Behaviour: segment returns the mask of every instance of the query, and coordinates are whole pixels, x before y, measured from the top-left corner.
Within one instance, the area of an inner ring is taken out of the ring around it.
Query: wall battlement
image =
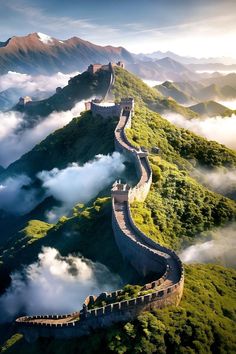
[[[116,127],[114,140],[115,150],[125,155],[130,161],[134,163],[139,180],[136,186],[132,187],[119,181],[115,182],[111,190],[112,204],[112,224],[115,240],[121,253],[143,277],[149,274],[157,274],[157,280],[144,285],[143,289],[152,291],[148,293],[129,300],[117,301],[117,297],[122,294],[123,290],[118,290],[111,293],[103,293],[99,296],[113,301],[105,306],[89,310],[88,304],[95,301],[97,297],[91,296],[87,297],[82,310],[71,314],[60,316],[27,316],[19,318],[16,321],[20,332],[24,334],[27,340],[32,341],[40,337],[49,337],[64,338],[77,337],[89,334],[93,329],[107,327],[117,322],[133,320],[141,311],[165,307],[171,305],[178,305],[181,299],[184,285],[184,269],[181,261],[174,251],[160,245],[151,239],[138,229],[133,220],[130,208],[130,204],[134,201],[144,201],[150,189],[152,181],[152,172],[148,158],[148,154],[130,143],[125,133],[125,129],[131,126],[132,117],[134,110],[134,99],[123,99],[119,106],[119,121]],[[91,108],[93,113],[101,115],[106,119],[111,108],[97,105],[92,103]]]

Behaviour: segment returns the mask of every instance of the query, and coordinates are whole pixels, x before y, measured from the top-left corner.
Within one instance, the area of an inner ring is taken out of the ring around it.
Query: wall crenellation
[[[119,115],[119,121],[116,127],[114,139],[115,150],[125,155],[127,159],[134,163],[139,180],[136,186],[132,187],[119,181],[114,182],[111,192],[112,202],[112,224],[115,240],[121,253],[141,275],[146,276],[151,272],[158,274],[158,279],[144,285],[142,290],[151,290],[151,293],[127,300],[117,301],[118,296],[122,295],[123,290],[119,290],[108,293],[102,293],[98,297],[90,295],[86,298],[81,311],[65,315],[29,316],[20,317],[16,321],[20,331],[24,334],[27,340],[32,341],[40,336],[45,337],[52,336],[59,338],[77,337],[89,334],[93,329],[105,327],[117,322],[132,320],[142,311],[173,305],[178,305],[182,295],[184,283],[184,269],[181,261],[174,251],[160,245],[143,233],[134,223],[129,205],[134,201],[144,201],[150,189],[152,181],[152,172],[149,162],[147,153],[129,142],[125,132],[126,128],[130,128],[134,109],[134,102],[132,98],[122,99],[119,105],[107,106],[92,101],[90,107],[94,116],[100,115],[105,118],[115,115]],[[94,304],[97,299],[113,301],[112,303],[93,309],[88,308],[89,304]],[[111,86],[114,81],[113,67],[109,63],[111,71]]]

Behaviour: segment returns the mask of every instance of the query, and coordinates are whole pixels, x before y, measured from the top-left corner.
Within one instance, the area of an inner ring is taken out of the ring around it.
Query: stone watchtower
[[[132,113],[134,112],[134,98],[122,98],[120,104],[121,109],[126,110],[124,111],[128,111]]]
[[[113,185],[111,190],[111,194],[112,198],[114,198],[116,202],[121,203],[125,202],[124,201],[128,202],[129,197],[129,193],[130,187],[128,184],[122,184],[121,181],[116,181]]]

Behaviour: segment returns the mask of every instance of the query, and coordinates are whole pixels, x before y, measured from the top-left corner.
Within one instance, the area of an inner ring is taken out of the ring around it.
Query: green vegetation
[[[15,107],[19,110],[23,110],[28,116],[27,122],[37,120],[39,116],[43,117],[47,116],[54,111],[66,111],[72,109],[75,104],[80,101],[88,99],[94,96],[103,97],[106,93],[110,80],[110,73],[107,71],[99,71],[93,75],[88,72],[85,72],[74,77],[70,79],[69,84],[61,90],[49,98],[36,102],[32,105],[27,105],[24,107]]]
[[[113,90],[113,93],[117,102],[119,102],[122,97],[134,97],[136,105],[144,105],[157,112],[162,113],[167,110],[175,112],[180,114],[188,118],[193,118],[198,116],[196,113],[185,107],[178,104],[175,100],[171,99],[167,99],[160,95],[157,90],[146,85],[143,81],[127,71],[118,67],[115,70],[116,78]]]
[[[87,308],[92,309],[102,307],[108,304],[109,304],[126,300],[129,300],[155,292],[157,290],[156,288],[152,288],[147,290],[143,289],[143,286],[139,285],[134,285],[126,284],[122,289],[122,293],[115,297],[115,299],[111,298],[103,299],[96,299],[96,300],[93,304],[89,304]]]
[[[228,109],[228,108],[214,101],[210,100],[211,101],[207,101],[199,103],[190,107],[192,111],[193,111],[200,115],[201,116],[211,117],[218,116],[231,116],[233,113],[234,115],[236,111]]]
[[[236,219],[236,203],[233,201],[215,193],[211,192],[189,176],[186,171],[180,171],[176,165],[169,163],[158,157],[151,158],[153,173],[153,182],[151,190],[144,204],[136,202],[132,205],[131,209],[133,217],[137,226],[153,239],[158,242],[171,248],[178,249],[182,246],[193,242],[194,238],[204,231]]]
[[[151,155],[150,159],[153,171],[153,184],[146,203],[133,203],[132,211],[136,224],[148,235],[162,244],[178,249],[185,243],[191,243],[201,232],[224,224],[235,219],[236,213],[236,204],[231,200],[212,192],[189,176],[195,166],[220,167],[236,167],[236,153],[215,142],[210,142],[184,129],[177,128],[152,111],[164,101],[155,90],[151,89],[125,70],[117,68],[114,92],[116,99],[125,96],[133,96],[136,100],[136,108],[132,128],[126,131],[128,136],[135,144],[149,148],[160,147],[160,156]],[[196,353],[203,354],[207,353],[232,354],[236,352],[234,335],[236,315],[235,302],[235,288],[236,272],[219,266],[205,265],[186,266],[186,277],[183,301],[178,308],[173,307],[142,314],[133,322],[118,324],[107,330],[96,331],[90,337],[68,340],[41,339],[33,344],[28,344],[19,336],[12,337],[4,346],[6,352],[19,354],[60,353],[66,354],[79,353]],[[22,265],[34,262],[43,245],[57,248],[62,255],[70,253],[80,253],[85,257],[104,264],[112,271],[120,275],[124,283],[139,284],[140,280],[133,268],[124,262],[114,240],[111,224],[111,207],[110,198],[99,198],[88,205],[75,205],[72,217],[62,218],[55,226],[36,220],[30,221],[20,232],[16,233],[0,253],[2,264],[0,269],[1,277]],[[82,163],[91,159],[98,153],[106,154],[113,151],[113,141],[116,119],[104,120],[95,119],[87,112],[50,136],[2,173],[1,177],[11,173],[26,173],[32,177],[41,169],[64,168],[69,162],[78,161]],[[140,292],[140,285],[135,286],[126,286],[123,299],[135,296]],[[175,101],[166,100],[167,105],[176,104]]]
[[[78,161],[82,163],[86,162],[98,154],[107,154],[113,151],[114,141],[114,129],[117,123],[117,119],[106,120],[102,119],[93,119],[91,112],[86,112],[81,115],[81,117],[75,118],[67,125],[63,128],[58,130],[51,134],[44,140],[33,148],[33,149],[11,165],[1,174],[1,179],[10,174],[20,174],[25,173],[30,176],[34,177],[36,173],[42,170],[49,170],[55,167],[62,168],[66,167],[69,163]]]
[[[190,168],[197,165],[211,167],[223,166],[231,168],[236,166],[236,152],[216,142],[207,140],[194,134],[186,129],[178,128],[173,125],[159,115],[144,107],[140,108],[136,108],[134,117],[132,123],[132,129],[127,129],[127,136],[133,141],[140,146],[144,146],[151,149],[152,147],[157,146],[161,149],[161,157],[169,162],[176,164],[179,168],[183,169]]]
[[[20,267],[23,259],[24,264],[29,264],[36,260],[38,254],[41,250],[42,246],[56,247],[62,255],[66,255],[70,253],[80,253],[85,257],[95,261],[100,262],[105,265],[115,273],[119,273],[126,282],[132,282],[137,280],[137,275],[130,265],[123,263],[122,257],[115,243],[111,226],[111,205],[110,198],[98,198],[91,206],[85,207],[81,205],[75,206],[72,217],[68,218],[61,218],[56,225],[52,225],[39,221],[32,221],[28,223],[26,227],[12,238],[5,247],[0,251],[0,261],[2,261],[0,268],[0,275],[5,274]]]
[[[39,354],[43,352],[47,354],[61,353],[65,354],[80,353],[86,354],[93,353],[115,353],[119,354],[158,353],[191,353],[206,354],[210,353],[233,354],[236,350],[236,339],[234,335],[236,328],[236,310],[235,306],[236,298],[236,271],[213,265],[195,265],[186,267],[186,278],[183,298],[179,307],[170,307],[160,310],[155,310],[150,313],[142,313],[135,321],[116,325],[106,330],[95,331],[90,337],[69,340],[41,339],[32,344],[27,344],[22,338],[5,353],[30,354]]]

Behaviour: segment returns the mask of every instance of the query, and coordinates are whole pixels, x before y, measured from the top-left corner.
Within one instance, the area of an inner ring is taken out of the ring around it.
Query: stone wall
[[[169,305],[178,305],[182,295],[184,283],[184,272],[182,263],[174,251],[160,245],[148,237],[138,229],[133,220],[130,209],[130,204],[135,200],[144,201],[150,189],[152,181],[152,173],[147,154],[129,142],[125,133],[125,129],[131,126],[133,108],[124,111],[120,110],[120,118],[116,128],[114,141],[116,150],[126,155],[128,159],[134,163],[139,181],[136,186],[132,187],[118,182],[114,184],[111,192],[112,198],[112,225],[116,242],[121,253],[141,275],[155,274],[157,279],[143,286],[145,290],[151,289],[151,293],[128,300],[116,302],[117,296],[123,293],[123,289],[110,293],[104,293],[98,296],[107,298],[114,302],[102,307],[90,310],[87,305],[90,301],[94,301],[96,297],[90,296],[86,299],[82,310],[68,315],[60,316],[30,316],[22,317],[16,320],[20,332],[24,334],[27,340],[32,341],[41,336],[46,337],[51,336],[61,338],[77,337],[90,334],[93,329],[107,327],[117,322],[133,320],[141,312],[145,310],[149,311],[155,308],[162,308]],[[98,114],[107,117],[114,112],[111,107],[98,106],[94,103],[91,108]]]

